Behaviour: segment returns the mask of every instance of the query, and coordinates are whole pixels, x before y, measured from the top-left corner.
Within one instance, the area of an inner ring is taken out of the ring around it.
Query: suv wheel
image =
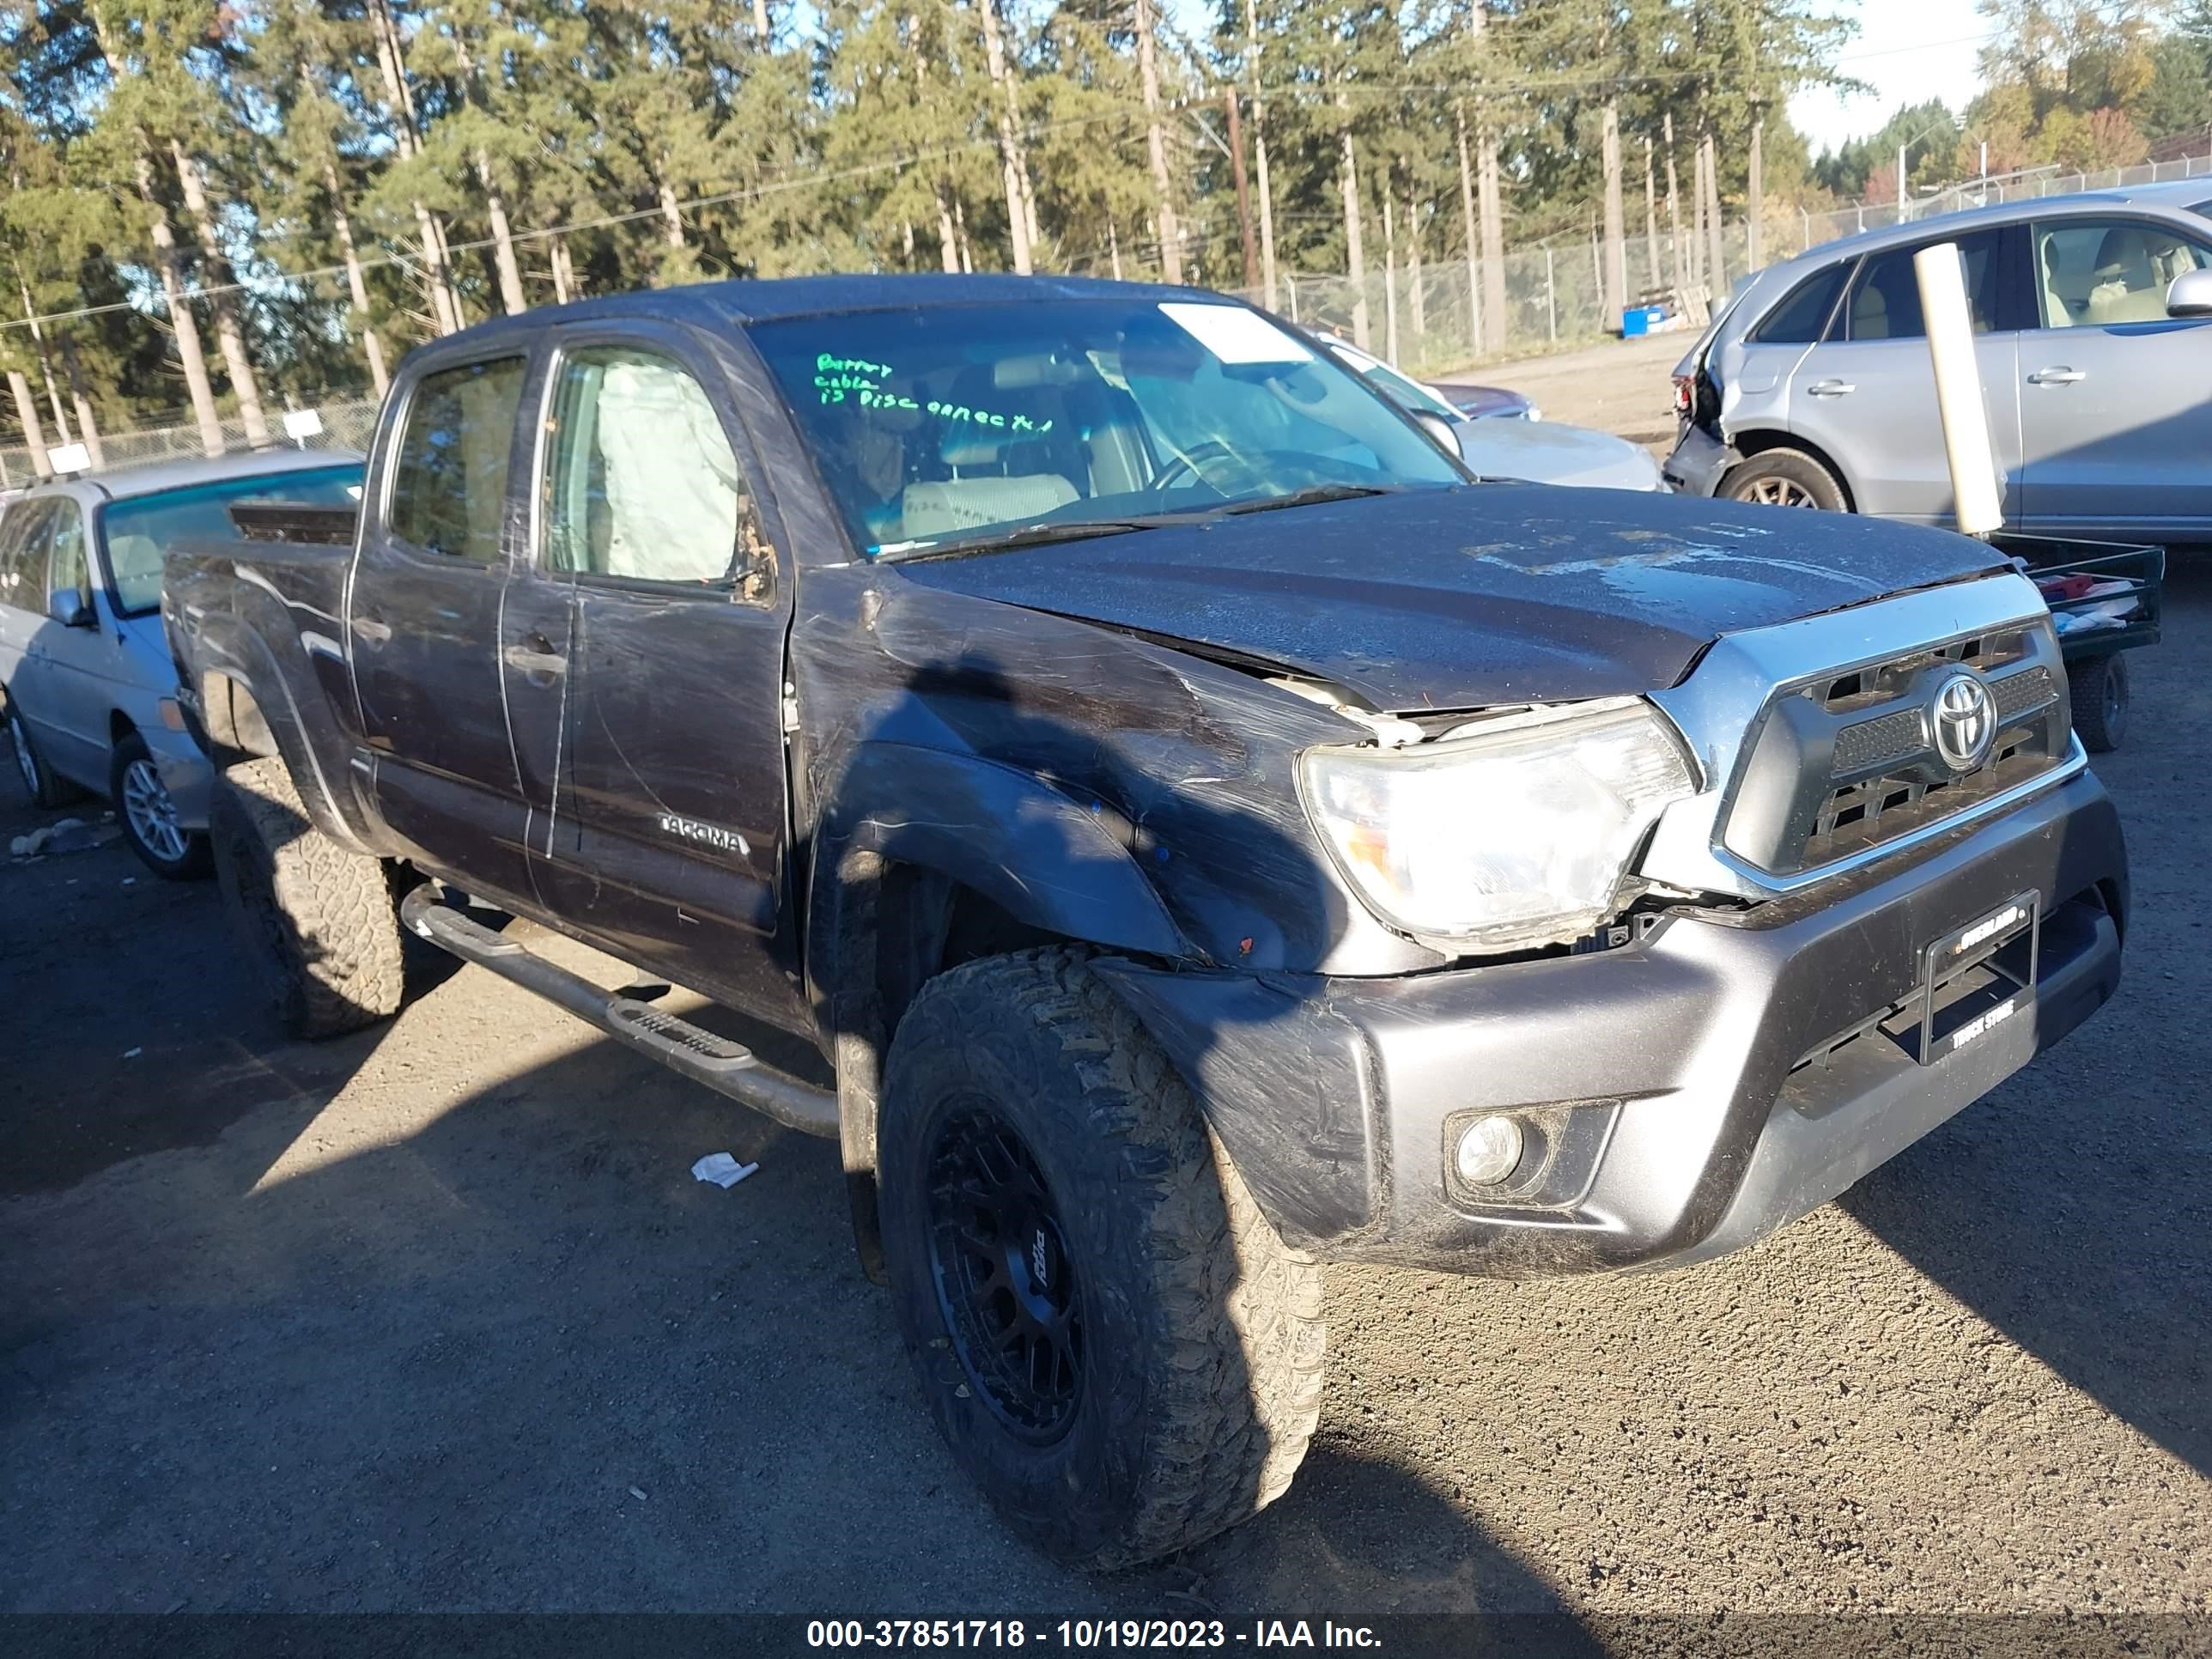
[[[1255,1513],[1287,1488],[1318,1419],[1324,1343],[1318,1266],[1285,1247],[1206,1129],[1181,1078],[1142,1028],[1073,951],[1047,950],[987,959],[955,969],[925,985],[900,1024],[890,1051],[878,1149],[886,1261],[902,1335],[951,1455],[1017,1532],[1060,1561],[1101,1571],[1139,1563],[1197,1542]]]
[[[5,711],[5,725],[13,750],[17,777],[32,806],[48,810],[65,804],[73,793],[71,787],[52,772],[40,752],[22,717],[10,699]]]
[[[1829,469],[1808,454],[1790,448],[1776,448],[1754,456],[1729,472],[1719,492],[1724,499],[1775,506],[1836,511],[1849,511],[1840,481]]]
[[[218,877],[246,945],[259,967],[276,1013],[292,1036],[313,1040],[361,1028],[397,1012],[405,984],[401,936],[383,861],[340,846],[313,827],[282,759],[269,758],[229,768],[218,778],[211,803],[210,838]]]
[[[206,876],[213,867],[206,836],[185,830],[179,823],[174,803],[143,736],[132,732],[115,745],[111,762],[110,791],[126,842],[141,860],[157,874],[170,879],[196,878]]]

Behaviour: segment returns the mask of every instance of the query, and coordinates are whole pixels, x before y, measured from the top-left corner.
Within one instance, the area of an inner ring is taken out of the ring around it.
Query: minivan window
[[[1925,331],[1913,260],[1918,248],[1901,248],[1867,257],[1846,305],[1848,338],[1856,341],[1924,337]],[[1956,239],[1964,264],[1969,306],[1976,333],[1990,332],[1997,326],[2000,232],[1990,229]]]
[[[498,562],[512,442],[526,361],[518,356],[459,366],[426,375],[413,392],[394,465],[387,523],[394,537],[426,551],[487,564]]]
[[[42,611],[46,602],[44,589],[47,536],[52,516],[51,501],[33,500],[14,505],[0,520],[0,602],[32,611]]]
[[[342,506],[359,501],[363,468],[358,462],[228,479],[125,498],[108,504],[100,513],[100,532],[116,606],[125,616],[156,610],[161,604],[163,556],[172,548],[187,542],[227,544],[239,540],[228,513],[234,501],[271,500],[318,506]]]
[[[1748,338],[1752,343],[1806,344],[1816,343],[1823,337],[1838,296],[1850,272],[1849,260],[1836,263],[1803,281],[1753,330]]]
[[[55,515],[52,527],[50,572],[47,581],[48,594],[76,590],[88,605],[93,596],[82,511],[73,501],[55,502]]]

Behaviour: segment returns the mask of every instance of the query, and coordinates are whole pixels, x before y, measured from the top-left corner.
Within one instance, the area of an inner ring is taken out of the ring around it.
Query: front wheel
[[[1180,1077],[1142,1028],[1073,951],[1050,949],[967,963],[929,982],[913,1002],[892,1044],[878,1144],[886,1261],[903,1338],[952,1455],[1018,1534],[1060,1561],[1097,1571],[1130,1565],[1198,1542],[1256,1512],[1287,1488],[1318,1419],[1324,1341],[1319,1267],[1284,1246],[1207,1130]]]
[[[111,762],[110,792],[125,839],[134,854],[158,876],[179,880],[202,878],[211,872],[212,860],[206,836],[181,827],[175,805],[143,737],[131,732],[115,745]]]

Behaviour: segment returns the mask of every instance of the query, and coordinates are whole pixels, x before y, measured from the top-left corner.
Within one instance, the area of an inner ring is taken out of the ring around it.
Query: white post
[[[1968,535],[1985,536],[2003,524],[2002,501],[1966,287],[1963,263],[1955,243],[1942,243],[1921,250],[1913,258],[1955,503],[1957,529]]]
[[[1905,167],[1907,145],[1899,143],[1897,152],[1897,223],[1904,223],[1907,216],[1906,208],[1907,196]]]

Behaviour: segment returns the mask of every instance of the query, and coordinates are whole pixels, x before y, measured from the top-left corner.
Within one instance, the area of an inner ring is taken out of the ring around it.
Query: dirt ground
[[[117,846],[0,867],[0,1610],[755,1609],[862,1613],[1558,1612],[1595,1627],[1619,1615],[1708,1611],[2212,1613],[2212,1020],[2201,779],[2212,700],[2212,577],[2200,566],[2179,574],[2166,644],[2137,658],[2135,733],[2100,769],[2126,813],[2135,866],[2135,928],[2121,996],[2073,1040],[1830,1206],[1744,1255],[1678,1276],[1515,1286],[1350,1267],[1328,1273],[1333,1364],[1322,1427],[1300,1481],[1257,1522],[1159,1567],[1109,1579],[1070,1577],[1006,1537],[940,1451],[898,1352],[886,1301],[854,1267],[835,1147],[788,1135],[670,1077],[476,969],[457,970],[384,1029],[315,1048],[281,1041],[253,1001],[211,885],[157,882]],[[1622,358],[1586,405],[1538,391],[1561,419],[1626,396],[1644,371]],[[694,1159],[725,1149],[761,1170],[726,1192],[691,1179]],[[6,789],[0,836],[38,821]]]

